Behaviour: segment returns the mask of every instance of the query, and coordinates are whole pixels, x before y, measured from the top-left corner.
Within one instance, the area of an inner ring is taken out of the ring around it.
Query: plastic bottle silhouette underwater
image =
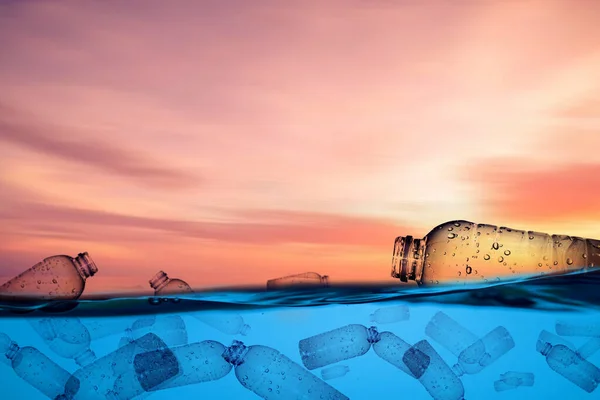
[[[203,312],[192,314],[193,317],[206,324],[218,330],[223,333],[233,335],[239,334],[245,336],[251,331],[251,326],[245,323],[243,317],[238,314],[232,314],[226,315],[222,313],[203,311]]]
[[[410,371],[413,376],[417,378],[430,395],[436,400],[464,400],[464,388],[461,381],[453,372],[426,339],[418,342],[407,351],[403,357],[403,361]]]
[[[320,371],[322,379],[324,380],[328,380],[342,377],[346,375],[350,370],[350,368],[346,365],[335,365],[337,366],[333,366],[325,368],[324,368]]]
[[[440,311],[435,314],[426,326],[425,331],[426,335],[449,351],[458,358],[464,350],[476,343],[481,352],[484,352],[483,344],[476,335],[453,319],[446,314]],[[470,350],[474,351],[475,349]]]
[[[571,322],[563,321],[557,321],[555,327],[556,333],[562,336],[572,336],[595,337],[600,337],[600,323],[592,323],[588,321]]]
[[[157,350],[136,354],[134,361],[134,369],[126,372],[115,381],[112,399],[129,400],[144,393],[190,385],[221,379],[231,371],[232,367],[222,356],[226,349],[224,345],[215,341],[208,340],[181,346],[169,348],[174,357],[165,359],[163,351]]]
[[[599,350],[600,350],[600,337],[595,337],[588,340],[588,341],[578,348],[576,352],[584,359],[588,358],[594,354]]]
[[[87,329],[77,317],[69,318],[47,318],[36,320],[28,319],[31,326],[39,335],[53,352],[62,357],[74,360],[79,366],[83,366],[92,362],[96,359],[96,355],[90,348],[91,339]]]
[[[47,258],[0,286],[0,303],[17,304],[25,303],[42,304],[58,300],[74,300],[79,298],[83,292],[87,278],[94,276],[99,270],[86,251],[85,251],[74,258],[64,255],[58,255]]]
[[[299,341],[299,351],[301,356],[302,362],[307,369],[311,370],[329,365],[341,361],[364,355],[370,348],[373,343],[376,343],[381,339],[377,330],[373,325],[369,328],[358,324],[350,324],[345,326],[306,338]]]
[[[37,349],[29,346],[21,347],[15,342],[11,340],[6,334],[0,332],[0,350],[1,356],[6,358],[10,361],[10,365],[16,374],[22,379],[52,400],[62,393],[66,383],[71,377],[70,373],[58,365]]]
[[[153,333],[160,337],[167,345],[168,347],[184,345],[188,343],[188,338],[187,329],[184,321],[180,315],[154,315],[137,319],[131,326],[129,335],[134,339],[138,339],[149,333]]]
[[[408,320],[410,316],[409,308],[403,305],[398,305],[400,306],[395,306],[380,308],[370,315],[370,321],[374,323],[381,324],[386,324],[399,322]]]
[[[115,382],[118,377],[115,372],[119,373],[123,373],[134,368],[132,359],[136,354],[153,350],[163,350],[165,359],[168,359],[170,351],[162,339],[153,333],[149,333],[140,338],[135,340],[111,353],[99,358],[94,362],[76,371],[64,387],[64,394],[63,399],[72,400],[84,400],[105,399],[107,393],[113,390]]]
[[[494,389],[498,392],[515,389],[521,386],[525,386],[530,387],[534,385],[534,374],[529,372],[523,372],[509,371],[505,373],[500,375],[500,379],[494,382]]]
[[[561,344],[553,345],[541,339],[537,339],[536,350],[544,356],[550,368],[582,389],[589,393],[593,392],[597,387],[600,382],[600,369],[586,360],[582,358],[574,351],[566,346]]]
[[[103,318],[85,319],[84,325],[86,326],[92,340],[96,340],[115,335],[122,334],[127,329],[131,327],[132,321],[130,318],[118,317],[114,318]]]
[[[406,365],[403,360],[404,355],[412,346],[394,334],[388,331],[380,332],[380,340],[373,344],[373,350],[379,357],[401,370],[410,376],[415,377],[411,371]]]
[[[460,353],[458,363],[454,365],[452,369],[459,377],[465,374],[474,374],[479,372],[493,363],[509,351],[514,348],[515,344],[513,338],[504,326],[498,326],[479,340]]]
[[[273,279],[267,281],[267,290],[277,290],[292,287],[298,288],[319,286],[326,287],[329,285],[329,278],[326,274],[322,276],[315,272],[306,272],[304,273],[291,275]]]
[[[278,351],[269,347],[260,345],[245,346],[242,342],[234,340],[231,346],[227,348],[222,357],[234,366],[236,377],[244,387],[266,400],[279,399],[302,399],[307,400],[311,399],[334,400],[348,399],[349,398]]]
[[[600,240],[563,235],[551,235],[539,232],[527,231],[457,220],[444,223],[434,228],[422,239],[416,239],[411,236],[397,237],[395,241],[392,264],[392,276],[404,282],[413,281],[420,285],[452,285],[483,284],[505,280],[513,280],[547,274],[557,274],[597,267],[600,263]]]

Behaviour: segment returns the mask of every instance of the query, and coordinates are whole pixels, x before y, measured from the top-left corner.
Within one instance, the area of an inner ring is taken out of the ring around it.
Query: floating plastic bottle
[[[530,387],[534,385],[534,374],[529,372],[523,372],[509,371],[505,373],[500,375],[500,379],[494,382],[494,389],[498,392],[515,389],[519,387],[524,386]]]
[[[415,378],[417,378],[430,395],[436,400],[464,400],[464,388],[461,381],[453,372],[426,339],[418,342],[407,351],[403,357],[403,361]]]
[[[553,345],[540,338],[536,344],[536,350],[544,356],[550,368],[588,393],[594,392],[600,382],[600,369],[586,360],[582,358],[574,351],[563,344]]]
[[[61,301],[78,299],[83,292],[87,278],[95,275],[98,269],[88,254],[84,252],[79,254],[76,258],[64,255],[58,255],[46,258],[32,267],[0,286],[0,303],[12,305],[22,303],[44,304],[50,301]]]
[[[235,314],[224,315],[223,313],[205,311],[198,313],[192,314],[193,317],[219,331],[226,334],[233,335],[239,334],[245,336],[249,333],[251,329],[250,325],[246,324],[242,316]]]
[[[329,284],[329,277],[326,275],[322,276],[315,272],[307,272],[299,274],[291,275],[269,280],[267,282],[267,290],[277,290],[292,287],[312,287],[316,286],[327,287]]]
[[[148,333],[153,333],[160,337],[169,347],[184,345],[188,343],[188,336],[186,326],[184,320],[178,315],[156,315],[147,317],[140,318],[133,322],[130,329],[133,339],[137,339],[142,337]]]
[[[168,360],[170,351],[162,339],[153,333],[149,333],[138,339],[135,340],[111,353],[99,358],[94,362],[76,371],[64,387],[64,395],[62,399],[71,400],[91,400],[100,399],[104,400],[109,392],[113,390],[115,382],[119,375],[133,369],[133,358],[139,353],[155,350],[163,350],[164,358]]]
[[[320,371],[322,379],[325,380],[329,380],[339,378],[345,376],[350,370],[349,366],[345,365],[335,365],[337,366],[333,366],[325,368],[324,368]]]
[[[545,233],[526,231],[459,220],[444,223],[436,227],[422,239],[416,239],[411,236],[397,237],[395,241],[392,265],[392,276],[404,282],[413,281],[420,285],[461,285],[512,280],[547,274],[557,274],[597,267],[600,263],[600,241],[572,236],[560,235],[549,235]]]
[[[364,355],[370,348],[372,344],[380,340],[378,330],[373,326],[369,328],[362,325],[356,324],[351,324],[310,337],[299,341],[299,349],[302,361],[305,367],[310,370],[322,367],[341,361]]]
[[[593,337],[600,337],[600,323],[595,323],[587,321],[570,322],[564,321],[557,321],[555,327],[556,333],[562,336],[570,336]]]
[[[0,333],[0,350],[1,356],[6,358],[10,361],[10,365],[16,374],[22,379],[52,400],[63,392],[66,383],[71,377],[70,373],[58,365],[37,349],[29,346],[25,347],[20,347],[17,343],[13,341],[4,333]]]
[[[134,361],[134,369],[128,371],[116,380],[111,399],[128,400],[145,393],[150,392],[206,382],[221,379],[229,373],[232,367],[222,356],[226,348],[223,344],[210,340],[169,348],[174,357],[165,360],[162,349],[136,354]]]
[[[168,277],[164,271],[159,271],[153,278],[149,280],[150,286],[155,292],[155,296],[170,296],[184,294],[189,294],[194,292],[189,285],[184,281],[180,279],[173,279]],[[171,299],[177,301],[177,298]]]
[[[493,363],[509,351],[514,348],[515,344],[513,338],[504,326],[498,326],[479,340],[461,352],[458,358],[458,362],[452,368],[456,375],[460,377],[464,374],[474,374],[479,372]]]
[[[44,341],[53,352],[62,357],[74,360],[79,366],[83,366],[92,362],[96,359],[96,355],[90,348],[91,339],[87,329],[77,317],[69,318],[47,318],[36,320],[30,319],[28,320],[33,329],[37,332]]]
[[[410,316],[409,308],[403,305],[398,305],[400,306],[395,306],[380,308],[370,315],[370,321],[374,323],[381,324],[386,324],[399,322],[408,320]]]
[[[275,349],[260,345],[245,346],[241,341],[234,340],[232,344],[223,354],[223,358],[234,366],[237,379],[246,388],[266,400],[279,399],[288,399],[307,400],[311,399],[330,400],[345,400],[349,398]]]

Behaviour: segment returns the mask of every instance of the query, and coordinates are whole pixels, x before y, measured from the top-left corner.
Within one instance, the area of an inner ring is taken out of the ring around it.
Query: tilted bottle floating
[[[41,303],[54,301],[77,300],[84,291],[86,280],[96,274],[98,269],[88,253],[84,252],[74,258],[66,255],[59,255],[48,257],[12,279],[0,286],[0,303],[11,304],[18,304],[24,302],[30,302]]]
[[[522,386],[526,387],[530,387],[534,385],[535,378],[533,373],[527,372],[508,371],[508,372],[501,374],[499,379],[494,382],[494,389],[498,392],[515,389]]]
[[[307,369],[311,370],[330,365],[345,360],[361,356],[367,353],[371,346],[381,339],[376,327],[372,326],[368,328],[359,324],[350,324],[345,326],[306,338],[299,341],[299,351],[301,356],[302,362]]]
[[[349,399],[338,391],[278,351],[269,347],[260,345],[245,346],[242,342],[234,340],[231,346],[227,347],[211,339],[196,343],[170,348],[175,358],[166,360],[157,350],[136,355],[134,362],[134,371],[121,376],[115,383],[111,399],[128,400],[145,391],[154,391],[195,384],[221,379],[233,369],[238,380],[246,388],[264,399],[329,399],[333,400]]]
[[[137,354],[155,350],[160,350],[165,360],[173,357],[168,347],[160,337],[152,333],[148,333],[142,337],[132,341],[126,345],[98,359],[94,362],[74,372],[64,387],[64,392],[60,400],[104,400],[109,392],[113,390],[116,381],[119,376],[134,368],[134,359]]]
[[[380,340],[373,344],[373,350],[380,358],[396,367],[411,377],[417,379],[429,394],[436,400],[462,400],[464,393],[464,388],[461,381],[433,348],[425,341],[419,342],[413,346],[389,331],[379,333]],[[443,381],[443,385],[438,384]]]
[[[459,376],[466,374],[476,374],[493,363],[512,349],[515,345],[513,338],[507,330],[503,326],[498,326],[483,337],[479,338],[443,312],[437,312],[427,325],[425,329],[425,334],[459,358],[458,361],[452,368],[454,372]]]
[[[410,236],[400,236],[395,239],[392,264],[392,277],[397,278],[404,282],[413,281],[420,285],[456,285],[479,284],[551,274],[557,274],[595,268],[600,264],[600,240],[563,235],[551,235],[539,232],[527,231],[457,220],[444,223],[434,228],[423,239],[417,239]]]
[[[374,311],[370,316],[370,321],[374,323],[381,324],[387,324],[399,322],[408,320],[410,317],[409,307],[402,305],[394,306],[380,308]]]
[[[600,382],[600,369],[593,364],[579,356],[575,351],[563,344],[559,344],[553,345],[546,340],[541,334],[536,343],[536,351],[546,357],[546,361],[550,368],[588,393],[594,392]]]
[[[10,366],[19,377],[30,385],[49,398],[53,399],[62,394],[66,383],[71,378],[71,374],[57,364],[44,354],[37,349],[31,346],[21,347],[4,333],[0,333],[0,356],[8,359]]]
[[[251,328],[248,324],[245,324],[242,316],[236,314],[225,317],[222,314],[218,315],[208,312],[196,313],[191,315],[202,322],[226,334],[236,335],[235,334],[247,335]],[[180,279],[170,279],[164,271],[160,271],[149,281],[151,286],[155,291],[155,296],[173,295],[180,294],[190,294],[194,293],[190,286],[184,281]]]
[[[304,272],[306,273],[295,274],[273,279],[267,281],[267,290],[278,290],[293,287],[297,288],[308,287],[313,287],[317,286],[326,287],[329,285],[329,277],[326,275],[321,275],[315,272]]]
[[[77,317],[70,317],[68,318],[45,318],[36,320],[32,319],[27,320],[34,330],[44,341],[53,352],[62,357],[74,360],[79,366],[83,366],[92,362],[96,359],[96,355],[90,348],[91,338],[87,329]]]

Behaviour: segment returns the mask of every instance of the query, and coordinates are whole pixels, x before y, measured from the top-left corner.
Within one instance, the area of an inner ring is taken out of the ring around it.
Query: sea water
[[[396,287],[348,287],[276,291],[248,290],[199,292],[182,298],[161,300],[125,297],[105,299],[82,300],[54,313],[39,311],[16,313],[10,310],[0,310],[0,330],[21,346],[33,346],[71,374],[79,368],[74,360],[57,355],[32,327],[31,320],[43,318],[76,318],[90,328],[92,339],[90,347],[98,358],[117,350],[131,331],[124,330],[143,318],[154,315],[173,316],[184,321],[188,344],[212,339],[229,347],[234,340],[241,340],[246,346],[261,345],[275,349],[304,368],[299,348],[301,340],[351,324],[359,324],[367,327],[376,326],[379,332],[389,331],[411,345],[426,339],[450,368],[459,361],[454,353],[426,335],[426,327],[436,314],[443,313],[480,339],[498,326],[505,327],[515,344],[494,362],[476,373],[461,375],[465,399],[586,399],[600,397],[600,389],[588,393],[550,368],[544,356],[536,350],[536,343],[542,330],[556,334],[556,323],[585,323],[592,326],[600,326],[600,274],[588,273],[465,290],[446,288],[433,291],[416,288],[401,290]],[[351,399],[432,399],[421,382],[381,358],[371,349],[363,355],[309,371]],[[223,399],[259,399],[257,395],[241,385],[234,373],[230,373],[217,380],[155,391],[137,398],[164,399],[182,398]],[[43,399],[47,398],[16,374],[3,356],[0,362],[1,399]],[[249,327],[241,331],[217,329],[220,325],[203,323],[202,315],[210,313],[211,321],[241,319]],[[588,337],[563,336],[576,349],[591,341]],[[600,352],[593,352],[586,360],[600,367]],[[404,310],[399,318],[389,317],[398,313],[384,311],[391,307]],[[96,335],[93,330],[100,327],[113,334]],[[528,377],[527,383],[517,386],[519,375]],[[172,332],[164,332],[166,340],[172,337]],[[378,320],[376,315],[388,315]]]

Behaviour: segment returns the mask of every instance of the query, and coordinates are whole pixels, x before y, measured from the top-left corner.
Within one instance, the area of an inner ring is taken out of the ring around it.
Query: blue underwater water
[[[98,359],[122,347],[131,337],[133,325],[139,335],[154,333],[167,343],[188,344],[211,340],[228,347],[237,339],[246,346],[261,345],[278,351],[302,369],[298,376],[306,381],[311,374],[350,399],[433,399],[422,382],[379,356],[371,345],[357,334],[353,338],[335,337],[331,343],[317,343],[325,353],[339,351],[348,355],[363,345],[364,354],[309,371],[305,368],[299,348],[300,340],[352,324],[376,328],[379,333],[388,331],[410,345],[426,339],[450,369],[460,358],[425,332],[432,318],[441,313],[480,339],[499,325],[509,331],[513,346],[487,349],[487,353],[499,352],[499,357],[475,373],[460,376],[465,399],[586,399],[600,397],[600,388],[589,393],[550,367],[546,357],[536,350],[537,339],[543,329],[556,336],[556,323],[587,325],[593,335],[600,329],[600,294],[598,288],[600,277],[596,272],[541,279],[469,290],[439,289],[433,292],[417,288],[349,287],[278,291],[250,290],[201,292],[182,298],[155,302],[147,298],[119,298],[82,300],[56,313],[40,311],[17,313],[7,309],[0,310],[0,330],[21,347],[32,346],[72,375],[79,367],[73,359],[64,357],[65,349],[43,338],[34,328],[36,321],[46,318],[64,322],[52,328],[84,325],[92,337],[89,347]],[[262,371],[261,357],[270,357],[269,349],[249,358],[239,379],[227,363],[219,359],[220,376],[210,381],[151,391],[135,398],[168,399],[178,398],[227,399],[260,399],[258,395],[243,385],[269,385],[270,399],[328,398],[313,390],[302,397],[295,392],[286,392],[288,381],[270,377],[275,371]],[[202,374],[208,372],[189,365],[202,351],[183,353],[174,350],[168,357],[158,353],[141,357],[128,364],[137,383],[152,386],[180,371]],[[0,354],[0,374],[2,385],[1,399],[44,399],[48,398],[19,375],[6,358]],[[53,369],[33,358],[23,358],[19,371],[32,370],[36,381],[53,380]],[[554,364],[596,384],[593,366],[582,372],[580,362],[572,358],[555,359]],[[494,385],[506,372],[533,374],[533,382],[519,386],[517,380]],[[435,374],[443,369],[434,369],[434,358],[427,357],[422,378],[443,386],[448,384],[436,381]],[[408,311],[403,317],[375,320],[371,316],[379,309]],[[594,338],[582,336],[561,336],[574,351]],[[441,326],[441,341],[459,340],[460,332]],[[587,362],[600,367],[600,351],[596,352],[593,342]],[[451,398],[453,387],[444,387],[437,392],[440,399]],[[349,349],[337,351],[334,344],[346,339]],[[136,370],[144,362],[150,363],[143,377]],[[159,321],[184,321],[175,328]],[[115,371],[95,369],[94,374],[111,375]],[[67,333],[62,332],[64,341],[73,344]],[[78,398],[98,398],[81,392]],[[93,389],[95,383],[91,381],[81,385]],[[221,355],[220,344],[210,345]],[[287,368],[290,379],[296,376]],[[497,391],[497,386],[509,389]]]

